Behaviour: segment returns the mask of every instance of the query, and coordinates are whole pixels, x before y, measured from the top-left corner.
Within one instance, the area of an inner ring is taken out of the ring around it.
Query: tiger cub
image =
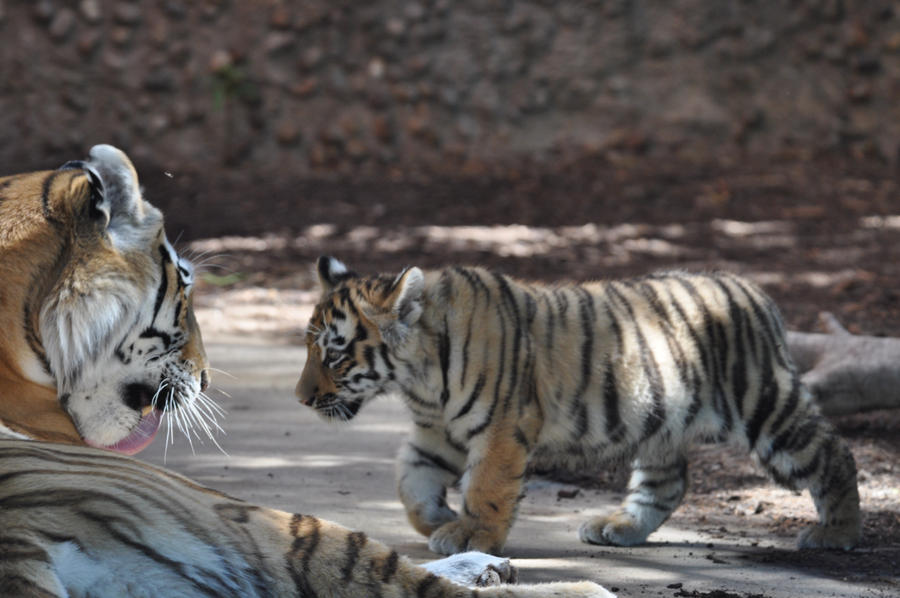
[[[208,383],[206,354],[192,311],[193,269],[166,240],[161,212],[143,200],[134,167],[122,151],[106,145],[92,147],[88,160],[68,163],[61,169],[0,178],[0,454],[0,594],[3,598],[193,596],[235,597],[369,597],[417,596],[439,598],[480,596],[608,598],[612,595],[591,582],[469,589],[436,573],[467,583],[509,578],[509,563],[482,554],[417,567],[381,543],[313,516],[286,513],[251,505],[203,487],[183,477],[124,456],[139,451],[152,440],[162,419],[169,418],[186,431],[207,425],[213,407],[203,393]]]
[[[394,391],[401,395],[415,422],[409,441],[400,451],[397,476],[400,496],[413,527],[428,537],[431,551],[448,554],[471,549],[499,553],[514,519],[529,462],[574,468],[604,460],[630,459],[633,467],[627,498],[616,511],[587,521],[579,529],[580,540],[592,544],[633,545],[641,543],[669,517],[685,495],[687,476],[686,448],[693,439],[730,439],[748,448],[777,482],[791,488],[809,488],[820,522],[799,534],[798,546],[852,548],[860,538],[860,516],[855,464],[848,446],[819,414],[800,382],[787,350],[781,318],[772,301],[751,282],[730,274],[662,273],[635,279],[554,286],[526,284],[489,270],[457,267],[425,272],[412,267],[395,276],[359,276],[334,258],[321,257],[316,265],[323,292],[307,330],[308,358],[295,391],[301,402],[328,419],[349,420],[374,396]],[[445,490],[458,483],[463,496],[460,515],[448,506]]]

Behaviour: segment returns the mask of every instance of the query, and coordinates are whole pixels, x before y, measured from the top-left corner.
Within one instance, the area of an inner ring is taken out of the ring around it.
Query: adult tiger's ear
[[[355,273],[351,271],[340,261],[330,256],[320,256],[317,261],[317,272],[323,293],[328,293],[338,284],[343,280],[355,276]]]
[[[420,318],[422,311],[422,298],[424,291],[424,273],[417,267],[406,268],[395,280],[391,291],[386,300],[385,304],[398,321],[408,326],[412,325]]]
[[[108,231],[115,241],[126,241],[134,236],[132,232],[142,230],[147,214],[147,205],[143,200],[136,170],[130,160],[124,152],[110,145],[97,145],[90,149],[88,160],[83,163],[92,184],[92,210],[105,218]]]

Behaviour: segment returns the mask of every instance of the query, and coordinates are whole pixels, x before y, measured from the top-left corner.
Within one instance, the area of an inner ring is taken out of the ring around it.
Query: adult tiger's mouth
[[[162,418],[162,411],[151,407],[147,407],[142,412],[141,418],[137,424],[127,436],[112,445],[105,445],[95,444],[86,440],[87,444],[95,447],[113,451],[127,455],[133,455],[139,452],[145,448],[153,441],[160,426]]]

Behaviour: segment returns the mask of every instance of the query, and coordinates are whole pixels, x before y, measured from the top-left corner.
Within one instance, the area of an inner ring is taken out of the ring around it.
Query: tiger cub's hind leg
[[[852,453],[844,440],[838,436],[831,424],[806,404],[802,404],[797,408],[801,415],[790,418],[791,422],[776,430],[761,434],[754,447],[761,462],[777,483],[791,489],[808,488],[818,513],[819,523],[802,531],[798,538],[798,546],[802,548],[838,548],[848,550],[856,545],[860,538],[861,521],[856,467]]]
[[[683,454],[679,453],[668,460],[663,460],[667,455],[658,457],[660,462],[645,456],[635,460],[629,484],[629,493],[621,506],[610,514],[595,517],[582,524],[579,530],[579,537],[584,543],[625,546],[639,545],[668,518],[681,502],[687,487],[687,462]]]

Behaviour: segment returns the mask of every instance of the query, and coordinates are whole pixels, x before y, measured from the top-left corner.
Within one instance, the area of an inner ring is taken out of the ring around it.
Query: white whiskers
[[[226,416],[226,411],[206,394],[200,391],[191,399],[187,401],[180,392],[176,392],[176,385],[168,378],[162,381],[152,401],[153,406],[157,407],[159,394],[164,390],[168,388],[168,393],[162,407],[163,415],[166,422],[166,431],[164,455],[164,463],[167,456],[167,451],[170,444],[174,445],[174,430],[176,429],[187,438],[192,454],[196,454],[194,444],[195,437],[203,445],[205,438],[211,441],[219,451],[228,456],[226,452],[215,437],[217,433],[225,434],[225,430],[218,424],[218,419]]]

